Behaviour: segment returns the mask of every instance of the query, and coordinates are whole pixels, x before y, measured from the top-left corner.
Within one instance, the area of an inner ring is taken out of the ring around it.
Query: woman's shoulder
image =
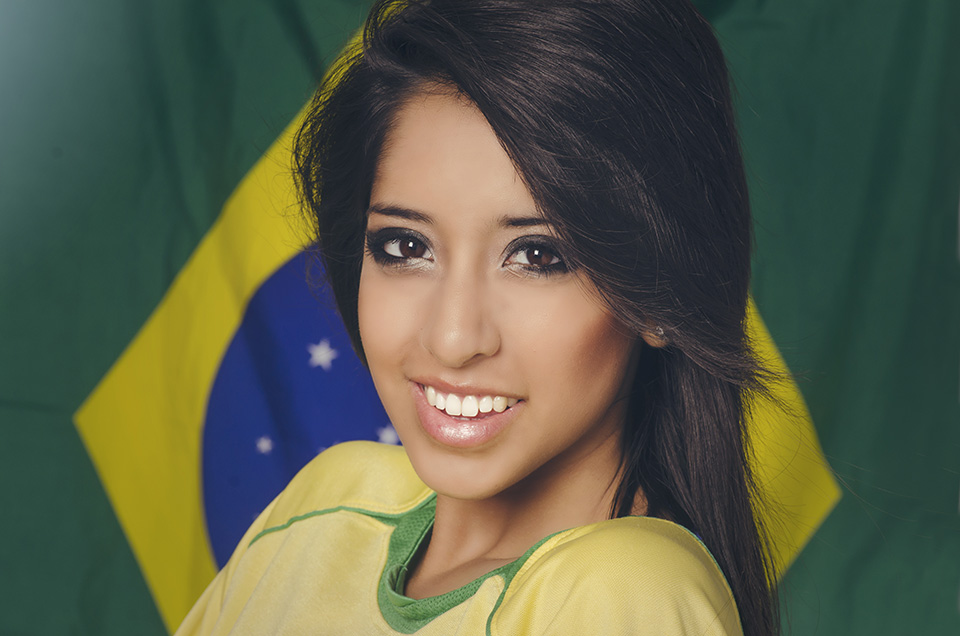
[[[651,574],[658,570],[668,570],[680,576],[691,575],[714,578],[726,585],[723,575],[709,551],[697,537],[683,526],[668,520],[650,517],[632,516],[605,521],[568,530],[555,535],[556,545],[545,554],[546,558],[562,560],[573,559],[601,564],[631,571],[640,566]]]
[[[325,450],[305,466],[293,479],[272,505],[267,524],[282,523],[298,515],[340,508],[361,510],[373,514],[391,515],[406,512],[433,494],[416,475],[403,448],[374,442],[353,441],[336,445]]]
[[[516,620],[529,620],[533,599],[538,598],[535,621],[545,621],[543,633],[550,633],[549,624],[580,625],[591,633],[740,635],[741,629],[733,596],[721,571],[705,546],[688,530],[670,521],[644,517],[627,517],[576,528],[551,536],[530,555],[509,585],[498,622],[502,626],[512,625]],[[541,633],[532,627],[530,633]]]

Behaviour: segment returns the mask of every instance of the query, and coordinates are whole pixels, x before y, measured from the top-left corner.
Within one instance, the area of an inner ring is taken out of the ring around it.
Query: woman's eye
[[[433,255],[426,239],[417,233],[399,228],[387,228],[367,232],[366,249],[367,253],[381,266],[395,268],[420,267],[425,265],[433,260]]]
[[[421,242],[415,239],[406,237],[392,239],[384,243],[382,248],[385,253],[395,258],[402,259],[416,259],[423,258],[428,255],[429,251],[427,247]]]
[[[556,249],[544,244],[528,244],[520,246],[511,253],[505,264],[514,265],[528,272],[536,274],[549,274],[566,271],[566,265]]]
[[[517,253],[517,261],[522,264],[538,267],[546,267],[560,262],[559,257],[547,248],[539,246],[531,246],[522,250]]]

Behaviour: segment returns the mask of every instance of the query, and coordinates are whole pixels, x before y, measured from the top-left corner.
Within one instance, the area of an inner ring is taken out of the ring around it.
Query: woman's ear
[[[658,325],[653,326],[643,330],[640,335],[644,342],[649,346],[656,348],[661,348],[667,345],[669,341],[662,326]]]

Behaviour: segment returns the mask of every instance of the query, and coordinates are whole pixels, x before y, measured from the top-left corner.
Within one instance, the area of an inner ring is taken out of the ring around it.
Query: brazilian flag
[[[0,0],[0,431],[0,634],[162,634],[172,631],[233,548],[243,529],[298,468],[326,446],[349,439],[398,441],[325,296],[311,291],[289,167],[292,130],[324,67],[359,27],[369,2],[344,0],[126,0]],[[766,359],[801,378],[775,388],[791,416],[759,403],[753,420],[755,465],[761,482],[778,506],[762,512],[772,527],[789,634],[960,634],[960,519],[957,508],[960,479],[960,275],[957,214],[960,178],[960,4],[950,0],[885,0],[878,2],[699,0],[698,4],[717,29],[733,69],[757,225],[752,329]]]

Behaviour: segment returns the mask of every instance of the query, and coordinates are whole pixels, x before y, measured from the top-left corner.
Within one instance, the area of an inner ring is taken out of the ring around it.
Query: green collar
[[[433,527],[435,517],[436,499],[435,494],[400,518],[390,538],[387,560],[378,587],[378,601],[382,616],[391,628],[401,633],[408,634],[414,633],[435,618],[472,597],[487,578],[500,575],[504,580],[504,588],[491,613],[499,607],[507,587],[517,572],[527,560],[549,537],[537,543],[518,559],[494,570],[455,590],[436,596],[419,599],[413,599],[403,595],[409,565]]]

